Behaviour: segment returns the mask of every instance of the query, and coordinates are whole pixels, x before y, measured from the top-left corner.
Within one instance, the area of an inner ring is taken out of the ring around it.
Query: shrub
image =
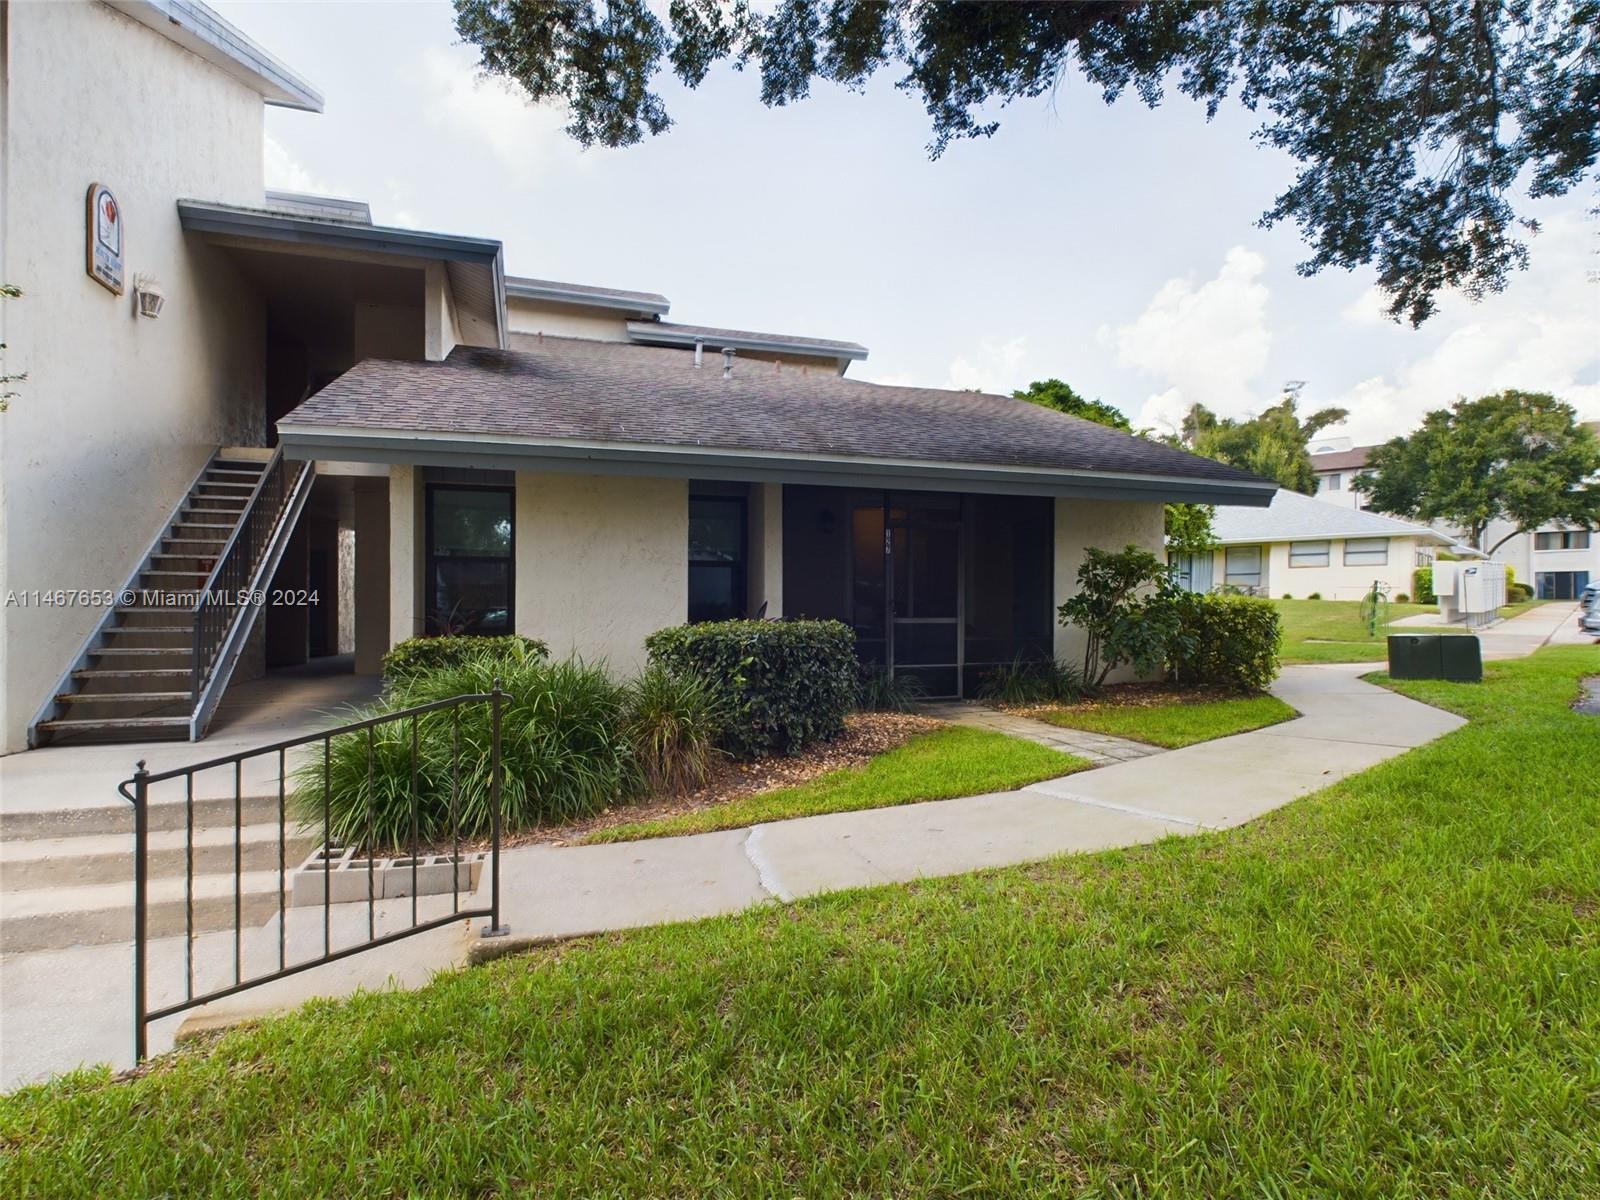
[[[1321,600],[1322,598],[1320,592],[1314,592],[1308,593],[1307,600]]]
[[[682,794],[703,785],[720,753],[717,748],[724,722],[719,700],[708,681],[697,675],[672,673],[654,664],[628,686],[623,719],[625,731],[645,783],[652,792]]]
[[[401,678],[362,716],[373,716],[469,693],[488,693],[498,677],[504,690],[501,726],[503,828],[514,831],[588,815],[639,791],[639,771],[623,725],[625,692],[599,669],[576,661],[549,662],[532,652],[509,658],[481,649],[455,663]],[[421,844],[448,844],[457,827],[462,838],[483,838],[492,831],[491,706],[485,702],[457,706],[371,729],[372,762],[369,774],[367,730],[334,737],[330,747],[327,798],[334,841],[376,849],[408,847],[414,834]],[[294,798],[299,814],[316,829],[321,826],[323,798],[323,763],[313,758],[296,773]],[[459,772],[452,802],[452,763]]]
[[[1413,571],[1413,594],[1418,604],[1433,604],[1438,601],[1433,589],[1433,567],[1419,567]]]
[[[1176,598],[1182,594],[1175,584],[1169,567],[1154,555],[1131,544],[1118,553],[1089,547],[1077,576],[1078,592],[1058,607],[1060,623],[1075,625],[1086,636],[1082,676],[1088,687],[1099,688],[1114,668],[1127,663],[1144,675],[1164,666],[1180,627]]]
[[[1533,590],[1529,585],[1518,583],[1508,584],[1507,591],[1507,603],[1513,603],[1524,602],[1532,599],[1534,595]]]
[[[857,676],[853,632],[840,622],[811,620],[771,621],[734,620],[673,627],[652,633],[646,643],[651,661],[672,673],[697,675],[709,681],[727,716],[720,746],[738,759],[749,759],[769,752],[792,753],[809,744],[840,735],[855,696]]]
[[[1285,600],[1289,600],[1294,599],[1290,593],[1284,593],[1281,598]]]
[[[1083,698],[1089,691],[1081,670],[1072,664],[1045,658],[1019,656],[994,668],[983,677],[979,690],[982,699],[1001,705],[1023,705],[1050,702],[1070,703]]]
[[[1263,691],[1278,675],[1282,620],[1276,607],[1267,599],[1214,595],[1184,595],[1178,604],[1183,618],[1181,635],[1173,640],[1176,647],[1171,663],[1172,678],[1183,685],[1220,687],[1243,691]]]
[[[1406,604],[1410,602],[1410,598],[1408,594],[1402,592],[1396,595],[1394,599],[1396,603]]]
[[[382,672],[386,681],[393,683],[412,678],[424,672],[457,665],[482,654],[488,654],[513,663],[519,663],[528,658],[542,659],[549,656],[546,644],[534,639],[512,634],[499,636],[447,636],[411,638],[395,645],[382,659]]]
[[[888,711],[903,712],[912,709],[924,695],[925,689],[920,678],[905,674],[893,675],[884,667],[860,663],[857,669],[854,704],[858,711]]]

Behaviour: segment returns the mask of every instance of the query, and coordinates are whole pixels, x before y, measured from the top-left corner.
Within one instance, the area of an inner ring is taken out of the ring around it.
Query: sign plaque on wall
[[[87,245],[86,270],[91,277],[114,294],[120,295],[124,292],[123,241],[124,228],[122,210],[111,190],[103,183],[90,184],[87,195],[86,236]]]

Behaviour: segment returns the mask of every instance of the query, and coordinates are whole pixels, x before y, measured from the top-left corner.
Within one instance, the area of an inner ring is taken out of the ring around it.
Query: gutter
[[[656,322],[628,322],[627,330],[631,340],[640,343],[692,348],[697,341],[711,346],[772,353],[786,353],[804,356],[850,360],[865,360],[869,354],[868,348],[855,343],[831,342],[820,339],[802,342],[779,337],[743,336],[692,327],[686,330],[663,329]]]
[[[541,438],[494,434],[439,434],[400,430],[363,430],[282,422],[277,427],[286,458],[511,470],[529,470],[845,486],[902,487],[915,490],[970,491],[1162,502],[1185,502],[1267,507],[1278,487],[1275,483],[1231,482],[1174,476],[889,458]]]

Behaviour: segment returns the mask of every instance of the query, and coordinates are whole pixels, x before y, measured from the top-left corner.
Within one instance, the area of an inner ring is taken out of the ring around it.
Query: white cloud
[[[1419,332],[1399,331],[1424,341],[1426,346],[1385,373],[1366,377],[1329,402],[1351,410],[1348,431],[1357,441],[1383,440],[1413,428],[1427,411],[1448,406],[1461,396],[1474,397],[1507,388],[1550,392],[1574,405],[1583,417],[1600,417],[1600,287],[1585,277],[1597,234],[1592,221],[1576,210],[1549,219],[1533,243],[1529,270],[1513,275],[1506,292],[1474,304],[1459,296],[1445,297],[1437,314]],[[1382,298],[1374,289],[1341,312],[1345,321],[1360,327],[1374,326],[1373,314],[1381,315]]]
[[[1163,284],[1137,318],[1127,324],[1102,326],[1096,333],[1100,343],[1115,350],[1119,364],[1139,370],[1167,386],[1146,400],[1135,419],[1135,425],[1162,427],[1196,401],[1224,415],[1240,416],[1260,405],[1256,381],[1266,364],[1272,341],[1267,321],[1268,287],[1260,280],[1266,265],[1262,255],[1238,246],[1228,250],[1217,276],[1197,285],[1188,278],[1172,278]]]
[[[564,171],[583,164],[585,157],[565,132],[567,114],[563,106],[530,104],[526,97],[505,81],[483,76],[470,55],[459,48],[430,47],[423,53],[421,77],[427,96],[429,121],[472,138],[488,149],[511,173],[517,184],[528,183],[558,156]]]
[[[334,194],[334,190],[328,183],[305,167],[289,150],[284,144],[268,132],[264,137],[264,182],[268,189],[324,195]]]
[[[1027,337],[1016,336],[1005,340],[992,338],[982,340],[975,355],[958,357],[951,362],[945,387],[953,389],[971,389],[994,393],[1006,393],[1026,385],[1023,368]]]

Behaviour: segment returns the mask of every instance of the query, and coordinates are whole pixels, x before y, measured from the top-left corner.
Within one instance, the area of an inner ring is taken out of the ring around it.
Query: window
[[[430,634],[504,634],[512,632],[513,560],[513,488],[432,484],[427,487],[426,535],[427,627]]]
[[[1344,544],[1343,561],[1345,566],[1379,566],[1387,564],[1388,538],[1365,538],[1363,539],[1347,539]]]
[[[1339,473],[1331,473],[1323,477],[1324,481],[1324,491],[1340,491],[1342,487],[1342,475]]]
[[[688,582],[688,618],[690,622],[736,619],[746,616],[746,499],[741,496],[691,496],[689,502]]]
[[[1543,551],[1554,550],[1581,550],[1590,548],[1590,533],[1586,530],[1569,530],[1565,531],[1542,531],[1535,534],[1535,549]]]
[[[1238,588],[1259,589],[1262,581],[1261,576],[1262,551],[1260,546],[1227,547],[1225,558],[1225,584]]]
[[[1538,598],[1546,600],[1571,600],[1580,597],[1589,582],[1589,573],[1585,571],[1562,571],[1560,572],[1539,572],[1535,574],[1535,591]]]
[[[1291,542],[1289,550],[1289,566],[1294,567],[1327,567],[1330,563],[1330,551],[1331,543],[1327,541],[1307,541],[1303,542]]]

